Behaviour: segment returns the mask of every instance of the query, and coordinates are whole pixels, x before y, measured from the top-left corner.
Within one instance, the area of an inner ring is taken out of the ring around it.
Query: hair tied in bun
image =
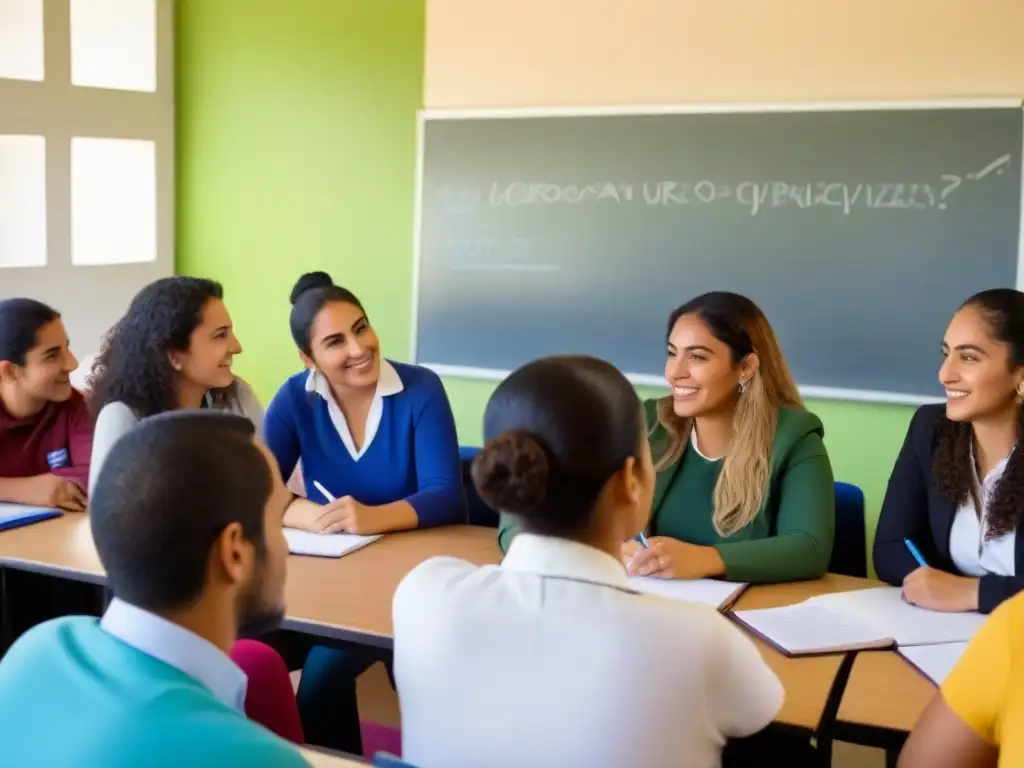
[[[547,498],[549,467],[547,452],[534,436],[523,430],[509,430],[484,445],[474,461],[472,468],[472,477],[476,488],[482,499],[494,509],[526,517],[543,507]]]
[[[303,274],[296,282],[291,292],[289,299],[291,304],[294,305],[301,295],[311,290],[316,289],[325,288],[333,286],[333,281],[330,275],[322,271],[317,271]]]

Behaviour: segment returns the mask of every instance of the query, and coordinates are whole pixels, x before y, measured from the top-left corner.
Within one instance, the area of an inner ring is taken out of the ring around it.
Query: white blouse
[[[979,482],[976,471],[971,471],[974,494],[969,494],[968,499],[956,512],[950,534],[950,554],[955,565],[963,573],[970,576],[979,577],[989,574],[1004,576],[1015,576],[1015,545],[1016,533],[1012,531],[995,539],[986,539],[988,511],[997,483],[1002,476],[1009,459],[1008,455],[990,471],[983,481]],[[975,497],[979,500],[983,508],[980,516],[975,506]],[[971,461],[972,469],[975,464],[972,450]]]

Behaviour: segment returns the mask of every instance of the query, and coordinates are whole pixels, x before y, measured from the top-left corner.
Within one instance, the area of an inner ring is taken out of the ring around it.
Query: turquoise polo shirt
[[[66,617],[36,626],[17,641],[0,662],[0,759],[2,765],[90,768],[170,767],[219,768],[236,765],[257,768],[308,766],[294,747],[245,717],[238,707],[244,695],[244,676],[224,654],[220,668],[212,653],[188,653],[206,642],[178,627],[177,644],[167,643],[174,633],[149,614],[115,602],[104,621],[112,619],[109,632],[96,618]],[[122,635],[164,656],[163,661],[116,635]],[[191,667],[190,674],[179,667]]]

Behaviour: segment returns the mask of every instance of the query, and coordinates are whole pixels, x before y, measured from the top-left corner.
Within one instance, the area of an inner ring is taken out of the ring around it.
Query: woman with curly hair
[[[1024,536],[1017,538],[1017,531],[1024,519],[1024,460],[1016,451],[1021,425],[1024,396],[1024,292],[1003,288],[980,292],[966,301],[953,317],[941,346],[945,358],[938,375],[946,393],[946,403],[921,407],[914,416],[889,482],[874,543],[874,564],[879,577],[894,585],[901,585],[908,602],[935,610],[988,612],[1024,587]],[[906,542],[915,545],[926,564],[920,564]]]
[[[132,301],[127,312],[110,331],[92,368],[90,404],[96,419],[89,484],[92,488],[105,458],[116,441],[142,419],[166,411],[206,407],[231,411],[249,418],[262,434],[263,410],[252,389],[232,373],[232,359],[242,351],[223,300],[223,286],[211,280],[180,276],[161,279],[145,287]]]
[[[261,434],[264,411],[250,387],[232,373],[233,357],[242,352],[224,302],[222,285],[207,279],[179,276],[161,279],[143,288],[106,338],[92,371],[90,405],[96,416],[89,480],[90,491],[94,486],[104,462],[117,440],[136,427],[142,419],[168,411],[203,408],[225,409],[248,418]],[[272,647],[250,640],[239,640],[232,649],[231,658],[249,678],[244,708],[250,718],[292,742],[304,743],[301,723],[285,663]]]

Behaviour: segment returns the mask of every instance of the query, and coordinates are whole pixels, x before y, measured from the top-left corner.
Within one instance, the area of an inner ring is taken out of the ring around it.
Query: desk
[[[362,760],[331,754],[307,747],[302,747],[299,750],[303,758],[314,768],[354,768],[358,767],[365,768],[370,764]]]
[[[789,658],[755,636],[754,641],[763,657],[781,681],[786,692],[784,706],[776,718],[777,722],[813,731],[818,728],[837,674],[844,659],[844,655],[835,655]],[[878,585],[877,581],[830,574],[820,580],[751,587],[743,593],[731,610],[735,611],[776,607],[797,603],[816,595],[860,589]]]
[[[68,513],[62,517],[5,531],[0,536],[0,566],[13,568],[102,585],[106,583],[106,577],[95,548],[87,515],[79,513]]]
[[[857,654],[838,714],[839,721],[857,726],[903,732],[909,732],[937,690],[936,686],[897,653],[892,651],[864,652]]]

